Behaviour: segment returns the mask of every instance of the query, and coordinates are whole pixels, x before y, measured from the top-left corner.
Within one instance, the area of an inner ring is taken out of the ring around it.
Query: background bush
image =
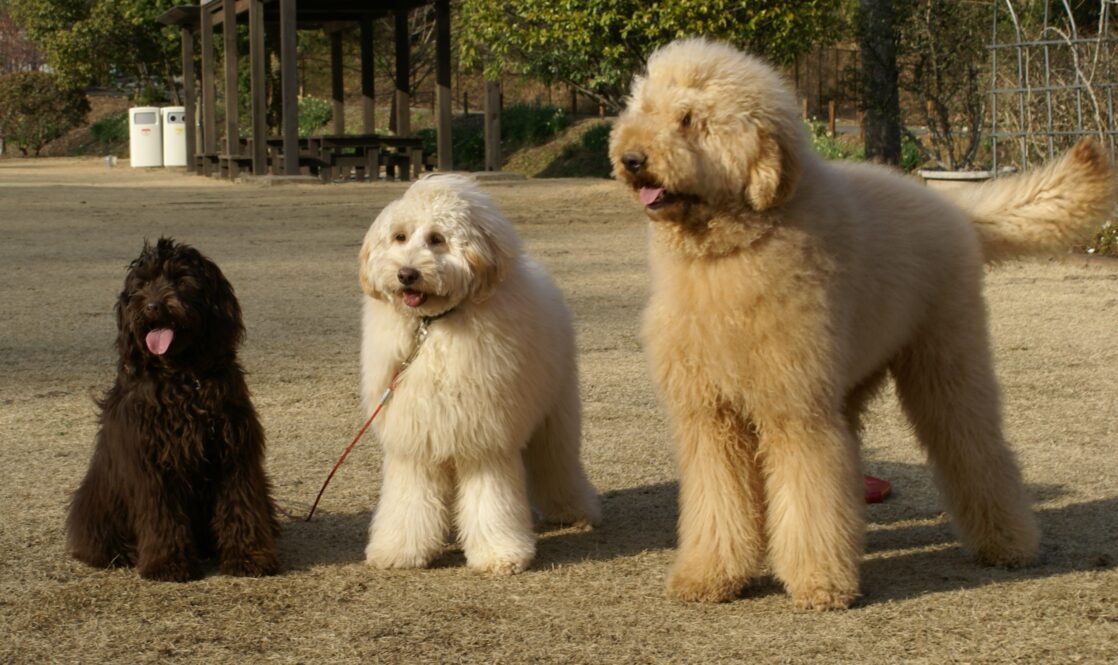
[[[859,161],[864,160],[864,145],[860,142],[853,144],[843,140],[839,137],[832,137],[828,135],[826,123],[816,121],[807,121],[807,125],[813,148],[824,158],[830,160],[836,160],[849,159]]]
[[[538,145],[548,141],[571,124],[568,116],[563,109],[553,106],[540,106],[525,104],[515,104],[503,109],[501,117],[501,126],[502,142],[513,146]]]
[[[112,146],[129,140],[129,127],[128,110],[123,110],[105,117],[91,125],[90,130],[93,137],[97,142],[106,146]]]
[[[303,96],[298,99],[298,123],[300,136],[306,136],[319,133],[324,126],[332,120],[332,106],[329,101],[311,96]]]
[[[1105,222],[1096,236],[1092,247],[1088,248],[1088,253],[1106,256],[1118,257],[1118,223],[1113,219]]]
[[[570,116],[562,109],[554,106],[540,106],[525,104],[515,104],[503,109],[501,117],[502,153],[506,159],[511,153],[523,148],[547,143],[571,124]],[[484,169],[485,150],[484,131],[484,118],[480,113],[466,116],[455,116],[452,120],[452,141],[453,161],[455,170],[479,171]],[[422,141],[425,154],[437,154],[437,136],[435,128],[426,128],[415,132]]]
[[[71,129],[83,123],[90,108],[84,93],[76,89],[64,89],[58,85],[54,76],[43,72],[33,71],[10,74],[0,77],[0,135],[9,143],[18,146],[24,155],[34,153],[37,157],[45,144],[61,136]]]

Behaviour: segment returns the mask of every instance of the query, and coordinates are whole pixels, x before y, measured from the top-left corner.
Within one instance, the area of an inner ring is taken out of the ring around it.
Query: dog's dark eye
[[[683,128],[689,128],[692,123],[692,115],[689,110],[681,119],[680,123]]]
[[[396,242],[404,242],[408,239],[407,238],[406,234],[401,232],[402,233],[399,233],[395,234],[394,239]]]
[[[436,233],[432,233],[430,236],[428,241],[430,245],[434,246],[441,245],[445,244],[445,238],[440,234]]]

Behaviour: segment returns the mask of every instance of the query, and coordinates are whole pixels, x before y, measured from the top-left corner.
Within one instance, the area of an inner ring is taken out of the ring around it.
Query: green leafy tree
[[[680,37],[704,35],[740,45],[781,65],[812,47],[832,40],[839,32],[834,28],[845,19],[843,0],[801,0],[792,4],[781,0],[677,0],[670,2],[619,0],[463,0],[459,22],[462,63],[468,67],[483,67],[490,78],[505,73],[520,73],[550,82],[565,83],[616,111],[620,109],[629,82],[653,49]]]
[[[180,40],[177,31],[157,23],[156,18],[171,7],[181,4],[181,0],[7,0],[8,8],[13,18],[41,48],[51,69],[63,85],[77,87],[110,84],[124,78],[141,86],[154,81],[174,91],[173,78],[181,68],[178,59]]]
[[[0,134],[8,142],[15,143],[25,156],[31,152],[38,156],[43,146],[83,122],[89,110],[88,100],[80,90],[60,87],[55,77],[44,72],[22,72],[0,76]]]

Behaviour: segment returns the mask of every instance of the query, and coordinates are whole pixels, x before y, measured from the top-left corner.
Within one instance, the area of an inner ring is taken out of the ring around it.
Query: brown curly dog
[[[235,353],[244,335],[240,308],[231,286],[217,266],[192,247],[161,238],[154,247],[146,243],[142,253],[130,266],[116,306],[118,363],[116,381],[100,401],[100,427],[88,472],[73,497],[67,522],[68,550],[75,558],[94,566],[136,565],[143,578],[183,582],[201,576],[201,558],[216,554],[221,572],[236,575],[270,575],[278,571],[275,543],[278,527],[263,466],[264,436]]]

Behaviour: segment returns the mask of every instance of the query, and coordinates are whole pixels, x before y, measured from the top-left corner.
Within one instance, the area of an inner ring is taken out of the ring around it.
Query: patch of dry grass
[[[0,161],[0,274],[4,299],[0,348],[0,662],[468,662],[501,663],[753,662],[888,663],[1109,661],[1118,643],[1118,418],[1118,349],[1109,343],[1118,324],[1118,267],[1114,261],[1077,259],[1005,265],[989,274],[988,295],[1009,436],[1021,458],[1044,534],[1042,563],[1017,572],[976,566],[959,550],[914,441],[889,394],[873,407],[866,436],[866,470],[894,481],[895,496],[870,508],[862,603],[848,612],[820,614],[797,612],[775,584],[763,580],[738,601],[721,605],[679,604],[663,597],[663,576],[673,557],[676,489],[670,442],[641,355],[636,326],[646,293],[644,222],[629,197],[608,181],[553,180],[484,184],[516,224],[531,252],[549,267],[566,294],[578,323],[587,468],[604,497],[605,525],[594,531],[561,530],[542,533],[535,567],[521,576],[488,579],[465,571],[460,551],[448,550],[431,571],[379,572],[361,562],[368,521],[379,487],[379,453],[373,440],[362,441],[331,484],[313,523],[285,521],[280,544],[285,574],[263,580],[216,576],[183,585],[142,582],[132,570],[92,571],[64,557],[62,528],[67,498],[85,470],[94,432],[92,396],[107,388],[114,370],[112,302],[143,238],[168,234],[197,246],[220,263],[241,299],[249,335],[242,358],[269,438],[269,468],[280,503],[302,511],[361,422],[356,391],[360,293],[354,268],[361,235],[377,211],[404,188],[395,184],[256,188],[155,171],[107,170],[97,160]]]

